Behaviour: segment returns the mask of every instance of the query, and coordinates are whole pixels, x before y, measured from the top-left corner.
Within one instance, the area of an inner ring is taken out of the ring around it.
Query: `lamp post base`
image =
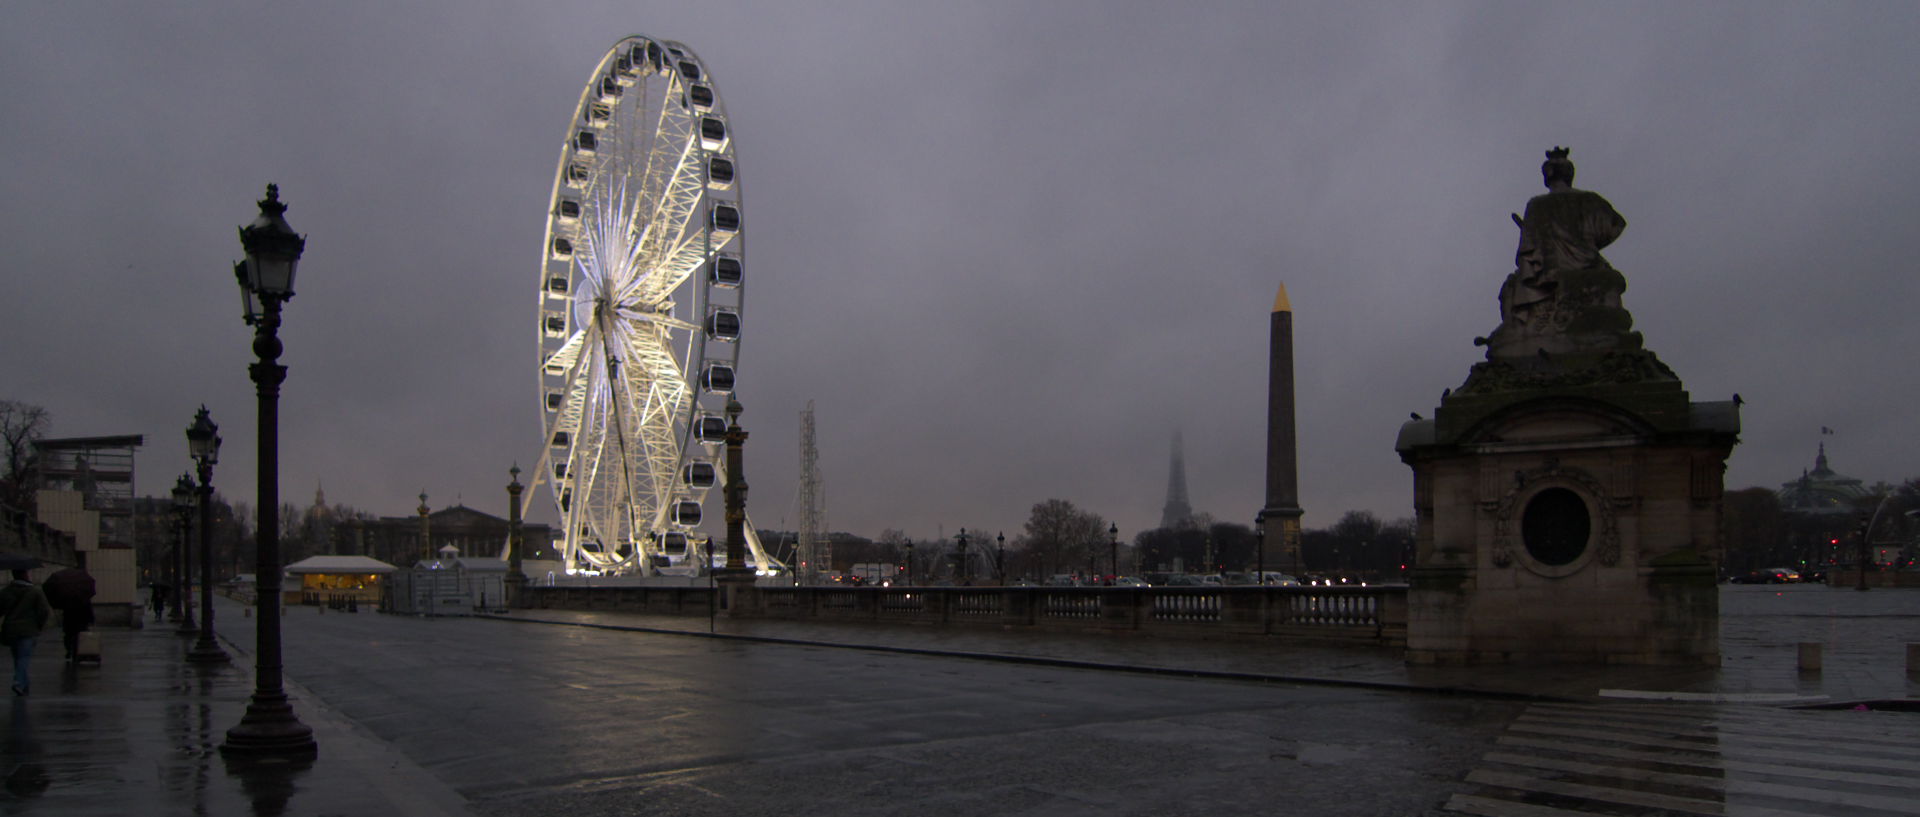
[[[223,755],[311,756],[317,754],[317,745],[312,736],[312,729],[298,720],[284,694],[272,698],[255,693],[240,724],[227,731],[225,741],[219,747]]]
[[[183,617],[175,631],[177,635],[186,636],[199,636],[200,629],[193,616],[189,614]]]
[[[203,635],[188,652],[186,658],[190,663],[203,664],[222,664],[229,663],[230,658],[218,645]]]

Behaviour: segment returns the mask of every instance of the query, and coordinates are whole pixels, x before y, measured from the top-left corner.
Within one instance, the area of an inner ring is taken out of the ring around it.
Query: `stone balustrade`
[[[737,618],[946,626],[974,626],[1033,631],[1078,632],[1130,632],[1175,638],[1269,636],[1351,641],[1398,647],[1405,646],[1407,622],[1406,587],[1397,585],[1366,587],[1162,587],[1140,588],[1074,587],[819,587],[757,586],[741,594],[738,610],[715,611],[713,591],[705,586],[527,586],[526,607],[613,611],[669,615],[728,615]]]

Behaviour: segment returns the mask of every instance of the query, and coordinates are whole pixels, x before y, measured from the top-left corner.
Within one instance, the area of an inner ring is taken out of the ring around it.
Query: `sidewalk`
[[[118,817],[125,815],[421,815],[425,817],[464,817],[464,800],[384,743],[339,716],[291,680],[285,685],[301,721],[314,729],[321,752],[311,763],[233,762],[218,753],[227,729],[239,722],[253,689],[253,621],[238,604],[222,599],[216,605],[217,622],[233,664],[203,669],[183,660],[194,638],[175,634],[172,623],[145,622],[147,630],[101,629],[103,664],[66,665],[57,627],[42,635],[34,656],[32,695],[11,698],[0,756],[0,814]]]
[[[951,656],[1060,666],[1247,680],[1569,700],[1633,698],[1764,704],[1783,704],[1920,698],[1920,681],[1905,674],[1905,643],[1920,642],[1920,590],[1876,590],[1863,593],[1812,585],[1780,587],[1725,587],[1722,596],[1722,664],[1718,670],[1651,667],[1423,667],[1406,665],[1397,653],[1382,649],[1279,641],[1256,645],[1243,641],[1172,641],[1127,634],[1059,634],[972,627],[940,627],[877,623],[715,619],[606,611],[518,610],[490,617],[499,620]],[[1825,645],[1825,671],[1808,673],[1797,670],[1797,644],[1805,640]]]
[[[1715,670],[1615,667],[1410,668],[1387,650],[1242,641],[1166,641],[1122,635],[1072,636],[986,629],[715,619],[675,617],[577,611],[523,611],[489,618],[532,626],[575,626],[975,658],[983,660],[1228,679],[1550,699],[1647,698],[1763,704],[1920,698],[1920,684],[1904,673],[1905,643],[1920,642],[1920,590],[1855,591],[1793,587],[1729,589],[1723,593],[1722,668]],[[11,699],[0,749],[0,814],[75,817],[118,815],[399,815],[462,817],[470,813],[462,797],[388,743],[333,710],[290,677],[286,685],[300,720],[314,729],[321,752],[311,764],[233,763],[217,752],[226,729],[238,723],[252,690],[253,619],[236,602],[217,601],[218,625],[233,664],[201,669],[183,660],[192,640],[149,620],[146,630],[102,630],[103,665],[64,664],[57,630],[42,637],[35,659],[33,695]],[[1826,644],[1826,670],[1817,674],[1796,671],[1796,644],[1803,640]]]

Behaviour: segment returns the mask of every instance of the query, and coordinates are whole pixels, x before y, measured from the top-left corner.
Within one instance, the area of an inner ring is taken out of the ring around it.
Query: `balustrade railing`
[[[1393,585],[1368,587],[1173,587],[1133,588],[1081,587],[753,587],[733,616],[791,620],[846,620],[1067,630],[1133,631],[1179,637],[1218,635],[1270,635],[1334,638],[1404,645],[1406,626],[1406,587]],[[661,588],[563,586],[527,588],[531,606],[687,615],[709,615],[711,589],[697,586]]]

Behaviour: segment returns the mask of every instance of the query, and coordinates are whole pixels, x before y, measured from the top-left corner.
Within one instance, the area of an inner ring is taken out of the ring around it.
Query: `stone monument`
[[[1567,149],[1555,147],[1541,168],[1547,191],[1512,218],[1520,230],[1514,268],[1499,290],[1500,324],[1479,343],[1487,353],[1458,388],[1446,391],[1432,417],[1403,424],[1395,449],[1413,470],[1417,531],[1409,601],[1408,661],[1418,663],[1592,663],[1714,665],[1718,663],[1717,568],[1722,550],[1720,516],[1725,461],[1738,439],[1738,409],[1734,401],[1693,403],[1678,377],[1645,346],[1621,300],[1627,280],[1599,253],[1622,234],[1626,222],[1603,196],[1573,188],[1574,168]]]

